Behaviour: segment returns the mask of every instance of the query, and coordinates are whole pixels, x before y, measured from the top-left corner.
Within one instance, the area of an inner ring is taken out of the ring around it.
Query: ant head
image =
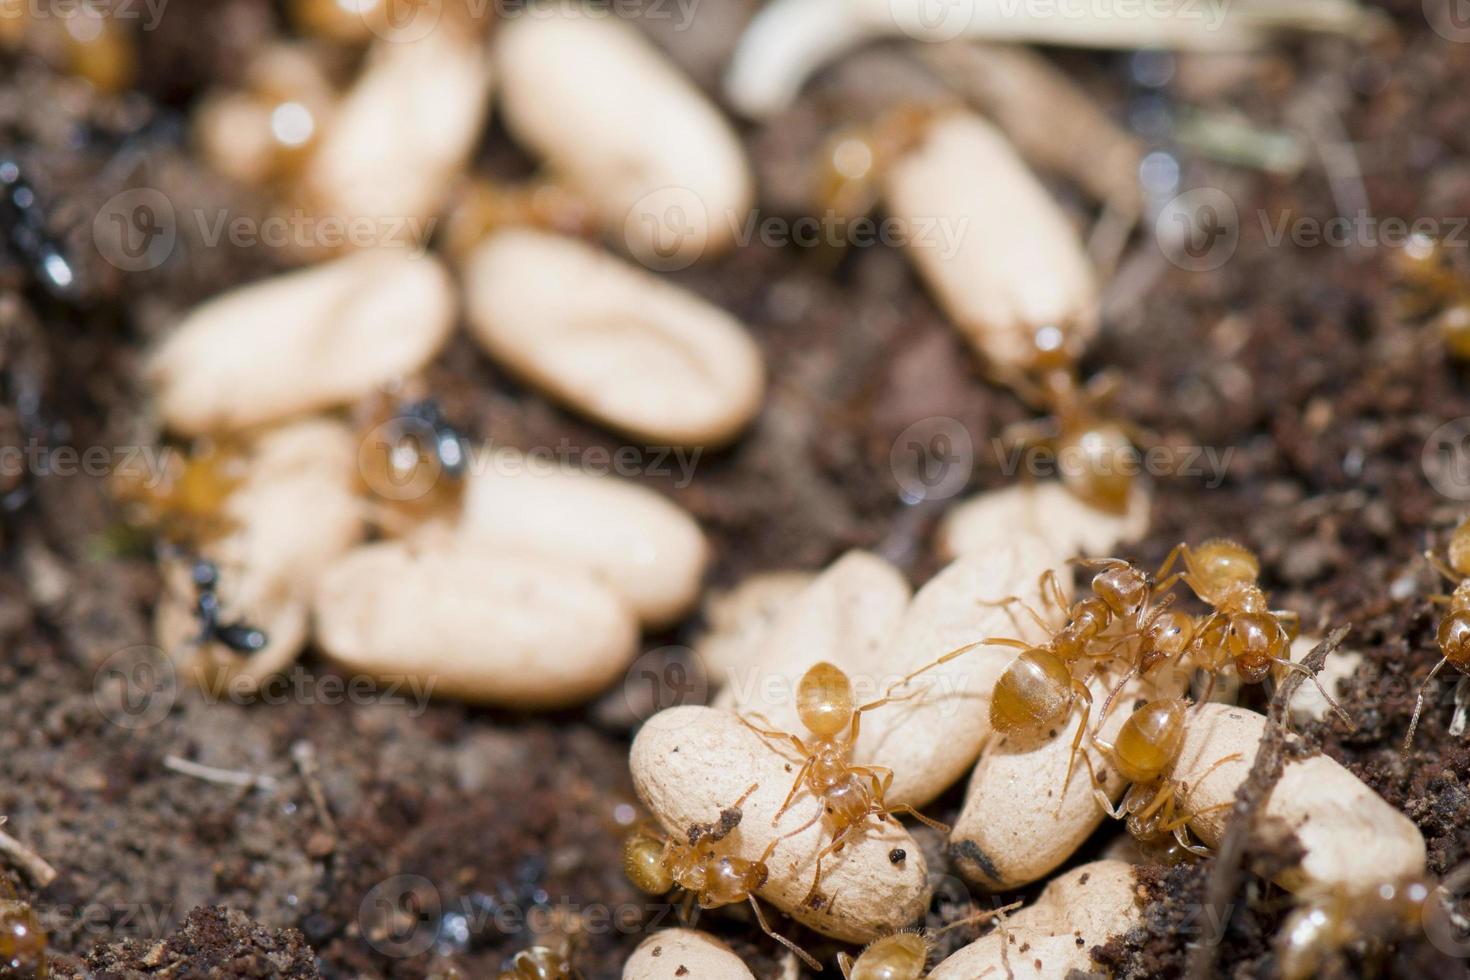
[[[1229,654],[1234,659],[1242,681],[1249,683],[1258,683],[1266,678],[1274,662],[1286,658],[1288,642],[1285,632],[1275,617],[1264,611],[1252,611],[1231,616],[1226,638]]]
[[[639,890],[652,895],[662,895],[671,890],[675,884],[664,859],[664,845],[662,841],[642,830],[636,830],[625,839],[623,849],[623,865],[626,876]]]
[[[801,678],[797,692],[797,707],[801,721],[812,734],[820,738],[834,737],[851,723],[854,707],[854,695],[851,681],[839,668],[824,660],[812,666]]]
[[[1448,660],[1450,664],[1463,673],[1470,673],[1470,610],[1453,610],[1441,620],[1437,633],[1437,641],[1442,655]]]
[[[1162,699],[1149,702],[1137,709],[1122,725],[1116,743],[1116,759],[1119,769],[1126,778],[1135,783],[1149,782],[1159,778],[1172,763],[1182,743],[1188,702],[1182,699]]]
[[[1112,612],[1123,617],[1133,616],[1142,608],[1149,598],[1152,586],[1147,574],[1129,563],[1120,562],[1107,567],[1094,576],[1091,585],[1096,595],[1103,600]]]

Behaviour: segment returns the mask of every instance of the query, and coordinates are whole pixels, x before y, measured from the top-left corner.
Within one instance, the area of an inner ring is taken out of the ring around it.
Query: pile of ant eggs
[[[261,684],[311,645],[354,674],[416,681],[435,696],[526,710],[584,704],[624,675],[644,633],[680,624],[699,604],[711,546],[693,517],[665,496],[629,480],[536,464],[513,447],[470,445],[448,422],[421,379],[460,325],[498,367],[573,412],[629,439],[685,451],[727,445],[752,426],[765,400],[768,367],[744,323],[663,274],[728,250],[757,193],[742,141],[714,104],[634,28],[561,2],[501,24],[490,39],[447,6],[441,27],[416,36],[349,29],[321,2],[295,4],[309,31],[365,49],[357,75],[341,90],[303,50],[277,44],[257,53],[239,89],[211,93],[194,118],[198,147],[219,171],[311,213],[408,229],[396,245],[305,249],[301,269],[233,290],[190,310],[154,351],[148,370],[160,427],[195,447],[155,484],[119,481],[119,495],[174,548],[160,551],[168,587],[155,615],[159,642],[199,684]],[[766,572],[708,600],[699,654],[717,691],[711,704],[670,707],[645,721],[630,747],[631,778],[653,821],[631,834],[623,854],[629,879],[649,893],[681,892],[704,909],[746,904],[764,933],[812,968],[820,965],[767,920],[766,905],[822,935],[869,949],[837,960],[850,980],[1042,976],[1091,969],[1089,949],[1142,923],[1132,862],[1179,859],[1218,846],[1268,727],[1265,716],[1230,703],[1221,678],[1250,682],[1304,671],[1295,618],[1269,608],[1254,554],[1227,541],[1180,549],[1180,575],[1097,559],[1087,593],[1074,596],[1073,558],[1106,555],[1147,531],[1147,489],[1095,466],[1060,482],[993,490],[949,509],[935,543],[949,564],[915,592],[902,570],[876,554],[853,550],[819,573]],[[912,232],[942,213],[966,231],[949,250],[910,234],[904,248],[941,309],[986,366],[1057,416],[1056,444],[1085,448],[1092,463],[1128,442],[1079,377],[1080,352],[1101,321],[1097,276],[1074,226],[997,125],[948,103],[888,120],[832,192],[855,209],[882,205]],[[1423,878],[1426,846],[1416,826],[1330,757],[1292,755],[1252,822],[1253,834],[1293,836],[1301,853],[1276,882],[1295,894],[1366,895],[1383,882]],[[1051,878],[1036,899],[929,971],[931,937],[910,931],[932,902],[933,856],[899,819],[906,815],[942,833],[945,865],[987,892],[1014,890],[1052,877],[1112,815],[1133,842]],[[651,934],[625,964],[627,980],[751,978],[751,971],[714,935],[680,927]],[[546,176],[513,188],[468,176],[492,103]],[[731,78],[733,103],[771,108],[782,82],[751,69],[747,44]],[[969,785],[953,828],[919,812],[964,779]],[[773,18],[811,7],[826,25],[849,15],[809,0],[771,4]],[[1208,610],[1193,616],[1172,605],[1177,582]],[[1291,948],[1308,976],[1312,945]]]

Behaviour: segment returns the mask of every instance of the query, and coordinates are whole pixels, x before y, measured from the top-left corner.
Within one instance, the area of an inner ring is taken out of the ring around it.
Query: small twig
[[[257,788],[274,791],[278,786],[278,782],[274,777],[210,766],[173,755],[166,755],[163,761],[165,768],[178,773],[213,783],[248,788]]]
[[[1226,910],[1226,926],[1232,900],[1238,883],[1245,849],[1256,813],[1282,774],[1285,764],[1284,750],[1289,729],[1286,723],[1291,700],[1306,675],[1292,671],[1276,690],[1268,709],[1266,730],[1249,773],[1236,792],[1234,805],[1206,885],[1205,907]],[[1192,948],[1187,961],[1186,976],[1202,980],[1214,976],[1220,942],[1200,942]],[[1351,627],[1343,626],[1335,629],[1304,658],[1302,663],[1314,676],[1321,671],[1327,656],[1339,647]]]
[[[7,859],[11,865],[23,872],[35,884],[40,888],[46,888],[58,876],[58,872],[47,862],[32,850],[15,838],[0,829],[0,855]],[[0,826],[8,819],[0,816]]]
[[[318,776],[319,769],[313,744],[305,739],[293,743],[290,750],[292,758],[299,771],[324,830],[335,838],[337,834],[337,830]]]

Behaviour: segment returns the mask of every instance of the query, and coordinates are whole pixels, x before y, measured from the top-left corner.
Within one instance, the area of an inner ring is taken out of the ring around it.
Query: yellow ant
[[[650,895],[663,895],[677,888],[684,890],[686,912],[690,903],[697,903],[700,909],[712,909],[748,901],[762,932],[794,953],[814,970],[821,971],[821,965],[803,949],[769,927],[755,895],[769,877],[768,863],[777,846],[785,839],[810,827],[817,817],[796,830],[772,840],[759,859],[753,861],[729,855],[718,855],[712,845],[722,840],[737,827],[741,819],[740,806],[758,786],[752,785],[732,806],[723,811],[718,822],[689,828],[687,844],[645,825],[631,833],[625,841],[623,851],[624,872],[636,887]]]
[[[1328,704],[1350,729],[1356,726],[1349,715],[1322,687],[1310,670],[1289,658],[1290,645],[1299,632],[1299,617],[1293,611],[1269,609],[1269,598],[1259,584],[1260,564],[1255,554],[1245,546],[1227,539],[1209,539],[1196,549],[1183,542],[1172,549],[1157,574],[1163,578],[1180,558],[1186,569],[1161,580],[1160,590],[1180,580],[1215,611],[1199,622],[1189,648],[1195,663],[1209,674],[1209,687],[1201,700],[1209,700],[1217,673],[1232,662],[1243,683],[1261,683],[1276,668],[1301,674],[1313,681]]]
[[[1380,883],[1370,890],[1330,888],[1316,894],[1304,896],[1278,933],[1277,945],[1278,967],[1282,980],[1306,980],[1319,975],[1330,957],[1350,945],[1391,940],[1416,933],[1422,928],[1425,905],[1431,899],[1434,884],[1419,877]]]
[[[1184,699],[1161,699],[1146,703],[1131,714],[1112,743],[1097,737],[1093,739],[1095,745],[1131,785],[1116,809],[1103,789],[1089,758],[1084,754],[1097,802],[1110,817],[1125,820],[1129,834],[1141,842],[1150,843],[1171,833],[1179,846],[1191,853],[1208,857],[1209,850],[1190,841],[1186,827],[1191,816],[1232,805],[1229,801],[1192,814],[1176,815],[1176,804],[1189,790],[1184,784],[1164,776],[1176,760],[1183,741],[1189,704]],[[1242,758],[1238,752],[1215,761],[1196,781],[1196,785],[1222,764]]]
[[[800,680],[797,689],[797,707],[800,720],[809,733],[806,739],[781,731],[759,728],[742,714],[741,721],[764,738],[787,742],[801,754],[803,762],[789,793],[772,820],[773,825],[789,810],[803,786],[823,805],[817,816],[825,813],[829,818],[833,840],[817,855],[814,879],[805,901],[809,903],[819,894],[823,860],[843,847],[863,827],[870,815],[884,821],[897,812],[905,812],[942,833],[948,833],[948,826],[928,818],[907,804],[888,804],[884,798],[893,780],[893,770],[883,766],[854,765],[850,759],[860,731],[861,716],[868,711],[918,695],[895,696],[892,692],[958,653],[943,657],[898,681],[879,699],[856,707],[852,682],[842,670],[825,660],[810,667]]]
[[[1436,640],[1442,657],[1421,684],[1402,750],[1406,754],[1412,744],[1424,704],[1425,691],[1438,674],[1448,663],[1463,675],[1470,676],[1470,519],[1456,527],[1447,546],[1448,565],[1430,551],[1425,551],[1425,558],[1433,568],[1455,586],[1452,594],[1431,596],[1431,601],[1447,605],[1449,609],[1437,627]]]
[[[870,944],[855,958],[844,952],[837,954],[837,962],[845,980],[922,980],[927,974],[927,965],[932,945],[932,937],[983,919],[996,918],[1000,931],[1005,935],[1004,914],[1023,904],[1016,902],[1000,908],[983,911],[959,920],[929,934],[917,931],[901,931],[882,937]]]

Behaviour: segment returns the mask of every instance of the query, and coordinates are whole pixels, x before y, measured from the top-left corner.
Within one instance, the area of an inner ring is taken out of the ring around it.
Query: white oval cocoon
[[[787,603],[771,625],[751,666],[734,672],[715,703],[720,707],[759,714],[776,728],[806,737],[796,706],[796,688],[802,676],[815,663],[826,661],[840,666],[853,682],[858,704],[879,697],[886,686],[901,677],[881,661],[910,601],[909,583],[891,563],[868,552],[851,551],[832,564],[803,591]]]
[[[355,401],[392,379],[414,374],[433,358],[447,338],[455,315],[453,290],[445,269],[433,257],[387,249],[365,252],[235,289],[199,306],[184,319],[156,353],[150,368],[161,416],[168,427],[186,435],[236,430]]]
[[[251,448],[246,480],[227,498],[222,511],[232,530],[202,548],[202,556],[217,565],[224,622],[243,621],[268,633],[267,647],[246,658],[215,645],[202,652],[208,659],[196,659],[193,638],[200,630],[193,611],[194,587],[187,562],[173,562],[164,570],[169,587],[155,614],[160,644],[204,681],[218,676],[214,670],[253,685],[285,668],[295,659],[307,640],[309,597],[323,568],[354,545],[363,534],[363,509],[352,482],[355,447],[352,434],[341,423],[311,418],[263,434]]]
[[[1041,537],[1051,546],[1060,563],[1076,556],[1097,557],[1112,556],[1121,542],[1137,540],[1147,534],[1150,512],[1149,495],[1144,488],[1135,484],[1127,511],[1119,516],[1084,503],[1056,480],[1031,484],[1020,484],[981,493],[949,510],[939,528],[937,542],[941,554],[950,557],[985,550],[1019,530]]]
[[[633,613],[622,599],[583,571],[522,555],[502,556],[471,546],[419,548],[408,542],[396,541],[363,546],[348,553],[322,573],[315,599],[316,637],[324,652],[348,668],[382,678],[415,678],[428,683],[431,695],[523,709],[549,708],[573,704],[593,696],[622,674],[636,650],[637,626]]]
[[[982,356],[998,369],[1015,370],[1025,368],[1035,355],[1034,337],[1040,327],[1059,327],[1081,344],[1094,334],[1099,317],[1097,288],[1089,261],[1068,218],[996,128],[972,113],[958,112],[935,118],[921,144],[893,164],[883,179],[888,212],[905,226],[908,252],[949,318]]]
[[[689,446],[717,445],[733,439],[758,411],[764,389],[764,367],[757,347],[738,320],[700,298],[583,243],[548,233],[516,228],[492,235],[467,257],[464,273],[469,323],[476,339],[498,361],[570,406],[626,434],[658,444]]]
[[[989,975],[1005,976],[1007,965],[1014,976],[1058,979],[1075,970],[1095,974],[1096,968],[1090,957],[1091,948],[1142,923],[1141,909],[1137,905],[1132,865],[1120,861],[1100,860],[1076,867],[1049,883],[1034,904],[1006,918],[1007,941],[997,929],[953,954],[928,974],[929,980],[966,980]],[[1001,943],[1006,942],[1006,957],[1002,960]]]
[[[501,22],[495,48],[506,124],[514,136],[537,153],[591,204],[606,232],[627,244],[631,254],[657,269],[681,268],[731,245],[753,204],[753,183],[743,149],[735,133],[702,94],[630,24],[565,3],[529,8],[523,16]]]
[[[485,46],[475,33],[445,21],[417,38],[395,37],[379,39],[369,51],[363,71],[343,100],[306,165],[299,193],[313,212],[346,221],[355,240],[357,225],[368,222],[368,238],[376,243],[407,247],[427,241],[455,177],[464,169],[485,121],[492,77]]]
[[[949,852],[953,865],[967,878],[990,890],[1010,890],[1040,879],[1069,858],[1104,820],[1105,814],[1097,804],[1082,753],[1086,751],[1108,795],[1115,803],[1127,785],[1085,735],[1070,780],[1065,784],[1072,742],[1082,718],[1081,706],[1075,706],[1065,726],[1053,736],[995,736],[976,765],[963,807],[950,835]],[[1165,691],[1133,680],[1119,693],[1099,731],[1110,743],[1137,704],[1150,699],[1179,695],[1183,684],[1173,684]],[[1088,723],[1090,730],[1099,724],[1098,712],[1117,678],[1095,678],[1090,684],[1096,708]]]
[[[659,493],[622,479],[534,462],[515,450],[501,449],[475,468],[466,483],[458,532],[482,546],[487,553],[524,553],[555,561],[592,574],[610,589],[622,595],[646,627],[661,627],[673,623],[694,606],[709,555],[708,542],[691,516]]]
[[[1294,892],[1305,887],[1341,888],[1365,893],[1380,881],[1424,875],[1427,851],[1422,834],[1411,820],[1381,798],[1343,766],[1325,755],[1286,761],[1282,775],[1255,816],[1256,821],[1279,821],[1292,831],[1306,852],[1299,866],[1280,875],[1278,882]],[[1191,713],[1173,777],[1193,787],[1184,801],[1184,811],[1196,815],[1189,824],[1202,841],[1213,848],[1220,844],[1231,808],[1209,809],[1232,800],[1249,772],[1266,727],[1266,716],[1245,709],[1207,702]],[[1235,753],[1241,753],[1241,759],[1224,763],[1205,776],[1212,764]]]
[[[1336,699],[1339,682],[1349,680],[1363,662],[1362,653],[1355,651],[1349,651],[1339,648],[1328,655],[1317,677],[1318,684]],[[1301,723],[1323,719],[1330,709],[1328,703],[1317,686],[1309,682],[1304,682],[1297,687],[1290,704],[1292,722]],[[1321,636],[1301,635],[1292,642],[1288,658],[1300,663],[1321,641]]]
[[[777,571],[752,574],[730,590],[711,592],[702,609],[709,628],[696,643],[695,651],[713,684],[723,685],[738,672],[754,669],[772,627],[782,610],[811,584],[816,576],[805,571]]]
[[[755,784],[759,785],[742,806],[743,817],[738,827],[720,846],[743,858],[757,860],[772,840],[805,824],[818,812],[820,804],[803,792],[775,827],[770,821],[789,792],[799,768],[728,711],[698,706],[683,706],[662,711],[643,726],[633,742],[630,763],[634,784],[641,799],[668,832],[683,839],[691,825],[712,820]],[[911,924],[922,916],[930,898],[926,862],[912,837],[900,825],[872,821],[866,833],[824,863],[822,889],[834,902],[817,911],[802,904],[814,875],[816,854],[831,840],[825,819],[778,845],[768,865],[771,876],[758,895],[813,929],[840,940],[862,943]],[[907,855],[896,865],[888,856],[897,847]]]
[[[647,937],[637,948],[624,966],[623,980],[734,980],[754,980],[753,975],[741,960],[721,941],[705,932],[690,929],[674,928],[659,931]]]

